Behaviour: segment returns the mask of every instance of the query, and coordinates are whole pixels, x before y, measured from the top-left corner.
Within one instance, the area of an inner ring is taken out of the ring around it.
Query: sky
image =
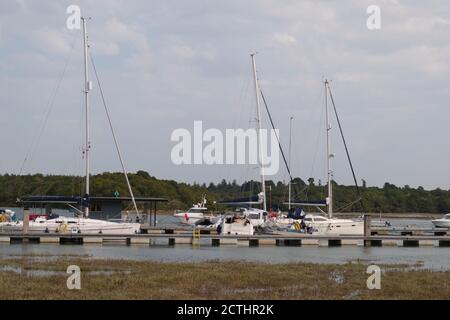
[[[195,120],[202,120],[204,128],[247,128],[255,126],[255,105],[250,54],[255,51],[259,82],[268,103],[286,153],[289,139],[289,118],[293,117],[291,164],[293,176],[325,178],[324,78],[329,79],[358,179],[365,179],[368,185],[381,186],[385,183],[450,189],[449,159],[450,113],[450,7],[449,1],[391,0],[298,1],[282,0],[197,0],[175,1],[122,0],[50,1],[5,0],[0,2],[0,144],[1,148],[0,173],[19,173],[23,164],[22,173],[83,174],[81,153],[84,111],[83,98],[82,31],[66,28],[67,7],[73,4],[81,6],[81,15],[92,17],[88,24],[90,51],[95,61],[115,129],[128,171],[144,170],[159,178],[202,183],[237,180],[258,179],[258,168],[250,165],[174,165],[171,160],[171,151],[175,144],[170,138],[173,131],[182,127],[192,131]],[[92,166],[93,173],[121,170],[101,101],[98,88],[91,68]],[[332,130],[333,172],[337,183],[352,184],[352,178],[335,121]],[[366,11],[370,5],[380,6],[380,30],[368,30],[366,23],[370,15]],[[287,180],[286,170],[280,165],[279,173],[269,179]],[[268,127],[266,114],[261,122]]]

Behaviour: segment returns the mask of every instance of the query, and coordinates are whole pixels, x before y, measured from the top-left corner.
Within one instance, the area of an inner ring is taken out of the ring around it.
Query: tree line
[[[438,188],[433,190],[426,190],[422,187],[414,188],[407,186],[399,187],[386,182],[383,187],[368,187],[364,181],[358,192],[356,187],[343,185],[333,182],[334,194],[334,207],[336,212],[392,212],[443,213],[450,212],[450,190],[443,190]],[[195,183],[189,184],[172,180],[158,179],[144,171],[129,174],[129,179],[136,197],[166,197],[169,201],[159,208],[170,210],[187,208],[201,200],[202,196],[206,195],[208,202],[208,207],[212,209],[219,209],[223,208],[213,202],[235,199],[257,194],[261,189],[261,183],[257,181],[248,181],[240,184],[235,181],[229,181],[223,180],[219,183],[201,184]],[[83,195],[84,179],[78,176],[32,174],[34,175],[15,175],[5,174],[0,176],[0,206],[15,206],[18,198],[25,195],[55,195],[76,196]],[[91,195],[100,196],[129,196],[127,185],[122,173],[114,172],[107,172],[91,176]],[[305,181],[296,177],[292,182],[291,200],[307,201],[324,200],[326,196],[327,186],[310,178]],[[267,205],[272,208],[286,210],[288,199],[288,182],[266,180]]]

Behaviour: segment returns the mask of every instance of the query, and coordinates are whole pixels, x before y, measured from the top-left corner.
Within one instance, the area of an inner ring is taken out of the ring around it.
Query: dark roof
[[[17,200],[18,202],[29,203],[44,203],[51,204],[49,203],[78,204],[82,204],[86,202],[116,201],[118,202],[125,201],[132,201],[132,197],[98,197],[92,196],[87,198],[76,196],[78,197],[64,196],[24,196]],[[164,198],[148,197],[139,197],[135,198],[135,202],[167,202],[168,200]]]
[[[297,200],[293,200],[295,201],[291,201],[290,204],[293,206],[325,206],[327,205],[326,200],[307,201]],[[289,202],[285,202],[282,204],[288,205],[289,203]]]
[[[92,201],[132,201],[132,197],[107,197],[95,196],[91,196],[88,198]],[[169,200],[165,198],[151,197],[136,197],[134,198],[136,202],[166,202]]]
[[[245,204],[249,205],[254,204],[261,204],[262,202],[259,197],[258,195],[253,195],[247,197],[229,200],[219,201],[214,202],[217,204],[218,204],[234,206],[235,205],[241,205]]]
[[[78,196],[79,197],[63,196],[25,196],[18,199],[18,202],[31,203],[52,203],[79,204],[84,201],[86,201],[86,199]]]

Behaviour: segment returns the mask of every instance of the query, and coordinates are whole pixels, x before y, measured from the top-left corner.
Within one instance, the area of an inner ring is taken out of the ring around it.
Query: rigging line
[[[321,125],[317,126],[317,132],[314,146],[315,146],[313,157],[310,169],[309,177],[313,177],[314,172],[316,167],[316,160],[317,160],[320,141],[322,129],[323,129]],[[314,110],[320,110],[320,113],[316,112],[312,115],[313,119],[318,113],[319,117],[319,123],[323,124],[324,112],[324,108],[319,108]],[[323,91],[321,88],[319,92],[313,105],[316,105],[318,102],[323,96]],[[306,184],[305,188],[300,192],[306,191],[305,194],[306,200],[308,200],[308,193],[310,190],[309,184]]]
[[[243,84],[237,103],[238,108],[243,108],[247,103],[250,104],[247,100],[249,100],[249,89],[252,78],[252,76],[247,77],[247,81],[243,80]],[[245,181],[247,178],[249,169],[246,167],[244,172],[240,171],[236,171],[239,177],[240,181]],[[242,119],[242,117],[238,117],[239,112],[237,112],[233,118],[234,127],[232,128],[237,128],[238,122],[238,121]],[[227,173],[229,177],[230,175],[232,170],[231,166],[227,166]],[[252,109],[250,107],[250,113],[248,117],[246,118],[251,118],[251,114],[253,113]],[[237,197],[236,192],[233,193],[234,197]]]
[[[353,206],[353,205],[361,200],[361,197],[357,197],[359,198],[350,203],[341,207],[337,210],[334,212],[343,212],[343,210],[347,209],[349,207]]]
[[[20,168],[18,176],[22,174],[26,163],[31,156],[34,152],[37,146],[38,142],[42,136],[52,110],[53,110],[55,99],[59,90],[61,84],[66,72],[68,65],[70,61],[70,58],[65,61],[65,64],[63,70],[57,82],[57,84],[53,93],[49,98],[47,105],[48,108],[44,118],[44,120],[38,135],[34,138],[28,150]]]
[[[64,67],[62,72],[56,83],[55,90],[54,88],[53,94],[50,95],[46,105],[47,111],[45,115],[44,120],[40,129],[38,135],[35,136],[30,145],[23,161],[18,172],[17,176],[21,176],[25,168],[26,163],[27,163],[35,151],[38,144],[42,136],[50,115],[52,110],[53,110],[56,97],[67,70],[67,68],[72,58],[72,54],[74,50],[75,42],[75,36],[73,39],[71,46],[71,50],[69,56],[65,61]],[[18,197],[21,191],[17,189],[17,180],[14,187],[17,192]]]
[[[278,135],[275,130],[275,128],[269,109],[264,95],[261,89],[260,90],[261,96],[267,112],[271,125],[274,130],[277,141],[287,170],[289,175],[290,180],[292,181],[292,177],[288,163],[286,158],[280,141]]]
[[[334,101],[330,86],[328,83],[328,88],[331,100],[336,118],[340,132],[342,138],[346,153],[349,163],[354,181],[356,189],[362,209],[365,213],[365,208],[363,202],[361,194],[356,177],[353,166],[348,149],[346,141],[344,136],[343,131],[337,111]]]
[[[116,136],[114,130],[109,112],[107,106],[100,81],[94,61],[92,56],[89,52],[89,55],[93,68],[95,74],[101,97],[104,108],[109,124],[110,128],[117,152],[127,184],[134,207],[135,211],[138,216],[140,215],[137,206],[133,192],[128,178],[128,174],[124,164],[123,160]]]

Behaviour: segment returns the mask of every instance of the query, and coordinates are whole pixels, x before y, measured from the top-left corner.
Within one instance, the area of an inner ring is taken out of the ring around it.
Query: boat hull
[[[177,218],[178,218],[179,222],[179,223],[184,224],[191,225],[195,225],[196,223],[204,218],[203,213],[195,213],[195,214],[185,212],[187,213],[178,213],[173,215]]]
[[[312,228],[312,234],[323,235],[364,235],[364,223],[359,221],[334,221],[332,222],[328,222],[320,223],[318,222],[307,224],[308,227]]]
[[[136,223],[121,223],[83,218],[75,219],[62,220],[56,219],[40,221],[29,221],[28,232],[29,234],[37,233],[48,233],[71,234],[110,234],[119,235],[140,233],[140,224]],[[23,232],[23,222],[20,221],[15,223],[4,223],[0,224],[0,231],[5,232]]]
[[[442,228],[450,228],[450,220],[446,219],[438,219],[436,220],[432,220],[432,222],[435,227]]]
[[[220,226],[222,227],[221,234],[224,235],[253,235],[254,233],[254,226],[250,223],[245,224],[239,223],[224,223]]]

